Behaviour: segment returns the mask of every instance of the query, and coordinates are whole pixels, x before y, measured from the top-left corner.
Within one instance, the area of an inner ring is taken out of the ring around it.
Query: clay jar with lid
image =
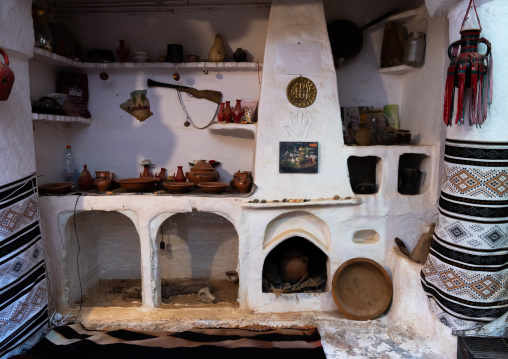
[[[186,176],[189,181],[195,184],[206,182],[215,182],[219,180],[219,175],[209,163],[204,160],[197,163],[191,168],[189,172],[186,172]]]

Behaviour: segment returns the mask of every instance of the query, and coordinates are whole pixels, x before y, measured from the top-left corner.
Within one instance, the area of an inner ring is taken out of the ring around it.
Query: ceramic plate
[[[73,184],[74,183],[68,182],[59,182],[55,183],[50,183],[38,186],[41,192],[53,194],[63,194],[69,192]]]
[[[151,192],[156,190],[157,183],[161,179],[157,178],[141,177],[143,178],[134,178],[120,179],[115,181],[124,189],[130,192]]]
[[[191,190],[194,186],[194,184],[189,182],[165,182],[161,185],[163,185],[165,189],[172,193],[185,193]]]
[[[198,183],[197,185],[199,186],[202,191],[210,193],[220,193],[224,191],[227,186],[228,188],[229,184],[228,183],[216,182],[204,182],[202,183]]]
[[[335,273],[332,282],[332,292],[334,301],[341,312],[351,319],[358,320],[367,320],[374,319],[386,311],[391,302],[393,293],[392,282],[386,270],[379,263],[367,258],[353,258],[342,264]]]

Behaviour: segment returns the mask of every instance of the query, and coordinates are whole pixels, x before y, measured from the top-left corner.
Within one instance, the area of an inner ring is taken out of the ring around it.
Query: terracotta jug
[[[93,182],[93,186],[98,189],[99,192],[106,192],[107,190],[110,186],[115,176],[115,174],[108,171],[95,171],[96,175],[96,177],[94,181]]]
[[[116,50],[117,55],[119,56],[120,62],[125,62],[127,59],[130,53],[130,49],[125,45],[125,41],[123,40],[119,40],[119,48],[117,49]]]
[[[177,182],[185,182],[186,180],[186,178],[183,171],[183,166],[177,166],[177,171],[176,176],[174,173],[174,180]]]
[[[230,186],[233,188],[236,188],[235,184],[238,180],[240,175],[242,171],[239,170],[233,174],[233,177],[230,182]]]
[[[208,61],[211,62],[221,62],[225,61],[226,57],[226,52],[225,47],[223,43],[223,39],[221,34],[218,34],[215,36],[215,40],[212,46],[209,51],[208,57],[209,57]]]
[[[0,49],[0,54],[2,54],[4,58],[5,64],[0,63],[0,101],[6,101],[10,95],[13,85],[15,77],[13,72],[9,66],[9,60],[7,55],[4,50]]]
[[[142,173],[140,173],[140,178],[147,177],[154,177],[150,170],[150,166],[152,165],[143,165],[144,169]]]
[[[294,284],[299,282],[308,276],[308,264],[309,260],[307,256],[305,255],[303,250],[297,249],[292,249],[283,253],[280,265],[280,274],[284,281],[291,284]]]
[[[218,122],[224,122],[224,109],[225,103],[221,102],[217,114],[217,118]]]
[[[252,181],[251,172],[249,171],[242,171],[237,175],[237,179],[234,183],[234,185],[239,192],[241,193],[245,193],[249,192],[252,186]]]
[[[85,191],[89,190],[93,188],[93,179],[90,173],[87,168],[87,165],[85,164],[83,169],[78,180],[78,184],[80,189]]]
[[[224,122],[228,123],[232,122],[233,115],[233,111],[230,105],[230,101],[226,101],[225,103],[226,103],[224,111]]]
[[[165,179],[167,178],[167,170],[165,168],[161,168],[160,172],[155,174],[155,177],[157,177],[164,180]]]
[[[237,99],[236,102],[236,104],[232,111],[233,111],[233,122],[236,123],[240,123],[240,121],[243,115],[244,115],[244,111],[242,109],[241,104],[241,100]]]

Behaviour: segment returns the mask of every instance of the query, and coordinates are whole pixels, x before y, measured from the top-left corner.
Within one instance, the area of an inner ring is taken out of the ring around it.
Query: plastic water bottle
[[[76,180],[75,179],[74,158],[71,147],[71,145],[67,145],[64,154],[64,174],[65,182],[71,182],[75,184]]]

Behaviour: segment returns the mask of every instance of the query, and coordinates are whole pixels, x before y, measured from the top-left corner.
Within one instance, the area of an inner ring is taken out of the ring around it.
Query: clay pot
[[[115,174],[108,171],[95,171],[96,175],[96,179],[93,182],[93,186],[98,189],[99,192],[106,192],[107,190],[110,186],[115,176]]]
[[[208,61],[211,62],[221,62],[225,61],[226,57],[226,52],[222,36],[221,34],[217,34],[215,37],[214,43],[213,44],[209,51],[208,57],[209,57]]]
[[[235,186],[236,181],[239,179],[240,175],[243,172],[239,170],[233,174],[233,177],[230,182],[230,186],[233,188],[237,188]]]
[[[236,180],[234,184],[235,188],[241,193],[248,193],[250,190],[252,186],[252,181],[251,172],[249,171],[244,171],[239,173]]]
[[[5,64],[0,63],[0,101],[6,101],[10,95],[13,85],[15,77],[13,72],[8,65],[9,65],[9,60],[7,55],[4,50],[0,49],[0,54],[2,54],[4,58]]]
[[[93,181],[94,181],[90,173],[87,169],[87,165],[85,164],[83,169],[78,180],[78,184],[80,189],[85,191],[89,190],[93,188]]]
[[[372,135],[371,130],[370,128],[366,128],[364,129],[359,129],[356,131],[356,135],[355,137],[357,145],[362,146],[366,146],[371,145],[372,141]]]
[[[308,264],[309,260],[307,256],[305,255],[303,250],[297,249],[292,249],[285,252],[282,256],[281,262],[279,267],[281,276],[284,281],[288,283],[293,284],[298,283],[308,275]]]
[[[191,168],[190,172],[186,172],[186,176],[189,181],[195,184],[206,182],[217,182],[219,178],[219,174],[214,169],[206,160],[202,160],[197,163]]]
[[[237,48],[237,49],[233,54],[233,59],[237,62],[245,62],[247,57],[247,55],[246,51],[241,48]]]

